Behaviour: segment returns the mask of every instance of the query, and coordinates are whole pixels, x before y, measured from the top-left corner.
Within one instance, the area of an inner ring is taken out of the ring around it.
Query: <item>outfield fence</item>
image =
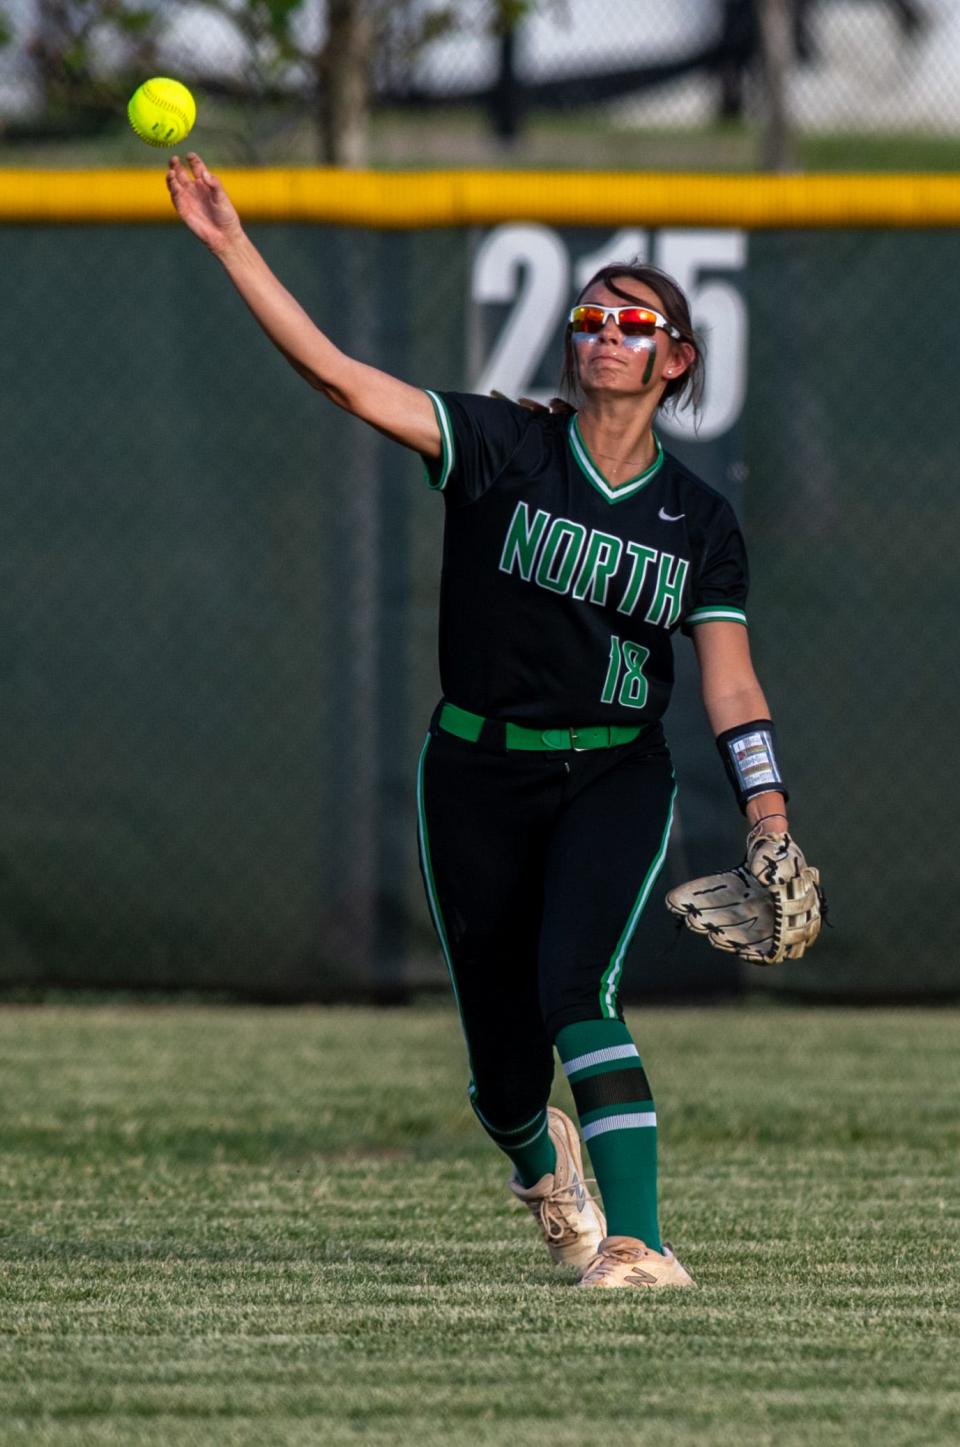
[[[230,990],[270,998],[400,997],[445,983],[418,882],[412,775],[436,692],[435,627],[442,503],[423,486],[418,461],[327,405],[267,345],[212,259],[171,218],[159,172],[59,176],[0,174],[0,298],[7,342],[0,356],[3,502],[0,757],[0,983]],[[779,725],[799,838],[824,875],[834,924],[807,962],[750,975],[672,927],[658,901],[639,932],[626,982],[631,997],[743,987],[866,999],[960,994],[943,895],[955,784],[948,758],[959,685],[951,620],[960,515],[955,479],[960,429],[954,398],[960,188],[948,177],[814,180],[759,178],[527,177],[478,178],[249,173],[227,178],[266,257],[321,324],[351,352],[421,385],[548,395],[556,386],[563,312],[579,280],[608,258],[644,254],[682,280],[707,339],[709,379],[701,430],[665,425],[663,441],[735,501],[748,536],[754,581],[750,609],[755,656]],[[680,677],[668,728],[681,780],[679,822],[663,884],[739,859],[743,835],[698,700],[689,644],[679,639]]]

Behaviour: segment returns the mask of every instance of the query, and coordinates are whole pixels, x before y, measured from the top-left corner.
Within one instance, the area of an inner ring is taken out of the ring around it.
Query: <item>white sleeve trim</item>
[[[718,605],[702,606],[689,613],[683,621],[687,626],[716,621],[726,621],[738,623],[746,626],[747,622],[745,611],[732,606]]]
[[[431,389],[425,389],[433,404],[441,436],[442,452],[439,477],[435,480],[425,462],[428,485],[434,490],[444,490],[455,464],[455,450],[453,429],[448,410],[442,398]]]

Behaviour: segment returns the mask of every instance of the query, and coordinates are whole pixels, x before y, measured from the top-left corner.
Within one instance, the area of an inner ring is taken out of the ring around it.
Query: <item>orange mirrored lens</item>
[[[606,312],[600,307],[578,306],[573,311],[571,321],[573,332],[582,332],[595,333],[601,331],[604,324]]]
[[[621,310],[617,320],[620,330],[626,335],[645,335],[652,336],[656,330],[657,318],[656,314],[643,308],[626,308]]]

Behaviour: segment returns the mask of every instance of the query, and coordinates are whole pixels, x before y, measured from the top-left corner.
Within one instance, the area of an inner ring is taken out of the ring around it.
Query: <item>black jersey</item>
[[[427,462],[429,485],[444,492],[446,505],[439,631],[441,687],[446,698],[460,707],[493,719],[546,728],[654,721],[665,712],[673,682],[672,634],[704,622],[726,620],[746,624],[747,566],[741,534],[730,503],[659,446],[653,464],[640,475],[612,489],[587,452],[575,417],[532,411],[508,401],[467,394],[430,391],[442,436],[442,457]]]

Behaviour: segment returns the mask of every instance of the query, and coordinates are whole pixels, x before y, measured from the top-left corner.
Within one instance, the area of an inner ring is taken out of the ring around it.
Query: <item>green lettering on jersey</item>
[[[583,548],[587,530],[583,525],[561,518],[555,518],[551,525],[544,542],[535,580],[540,586],[558,593],[566,593],[570,586],[572,575]]]
[[[605,606],[610,577],[618,569],[623,549],[622,539],[593,529],[590,536],[585,556],[573,589],[573,596],[582,601],[589,593],[591,602]]]
[[[658,557],[657,550],[629,540],[626,546],[627,555],[633,560],[632,570],[622,599],[617,610],[630,615],[636,606],[649,566]]]
[[[682,593],[689,565],[687,559],[678,559],[667,552],[660,555],[654,596],[644,621],[670,628],[676,622],[680,615],[682,603]],[[662,617],[666,608],[666,618]]]
[[[501,570],[509,574],[513,572],[516,565],[523,580],[531,581],[537,552],[550,514],[543,510],[538,510],[531,522],[526,502],[521,501],[517,505],[507,533],[499,566]]]

